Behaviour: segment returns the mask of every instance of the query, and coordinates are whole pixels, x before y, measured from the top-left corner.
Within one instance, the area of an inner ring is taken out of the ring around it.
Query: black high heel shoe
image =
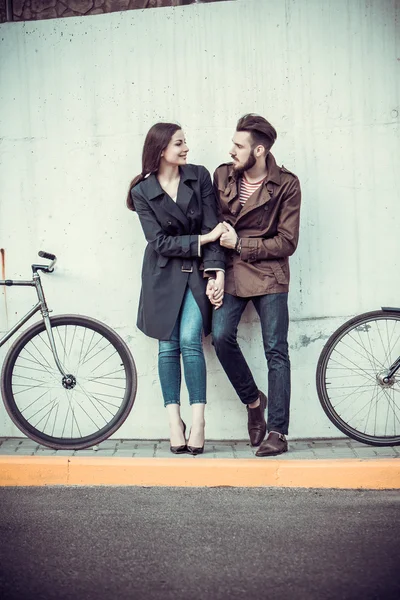
[[[170,446],[170,451],[175,454],[187,453],[188,448],[186,444],[183,445],[177,446]],[[181,418],[183,426],[183,435],[185,436],[186,429],[186,425]]]
[[[199,447],[187,446],[187,450],[190,454],[195,455],[202,454],[204,450],[204,443],[202,447]]]
[[[204,442],[202,447],[196,447],[187,445],[187,450],[190,454],[195,455],[202,454],[204,451],[204,444],[205,446]],[[190,438],[190,433],[189,436]]]

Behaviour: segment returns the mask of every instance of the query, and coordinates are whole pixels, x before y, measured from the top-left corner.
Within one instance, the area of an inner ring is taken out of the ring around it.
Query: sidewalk
[[[26,438],[0,438],[0,486],[57,485],[119,485],[205,487],[226,486],[253,487],[296,487],[327,488],[400,489],[400,447],[378,447],[368,446],[345,438],[321,440],[310,439],[289,441],[289,452],[276,457],[262,458],[255,457],[256,450],[245,441],[207,441],[204,454],[194,457],[188,454],[176,456],[170,453],[168,440],[108,440],[93,449],[77,451],[57,451],[41,446]]]

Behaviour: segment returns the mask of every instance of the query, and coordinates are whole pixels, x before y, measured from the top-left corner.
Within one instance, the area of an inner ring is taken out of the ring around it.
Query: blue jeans
[[[251,372],[237,342],[237,331],[240,319],[247,304],[251,299],[260,318],[265,356],[267,360],[268,372],[268,431],[276,431],[283,434],[288,434],[290,394],[290,365],[287,339],[289,318],[288,317],[287,293],[279,293],[246,298],[237,297],[226,293],[222,307],[213,312],[213,342],[218,357],[227,375],[242,403],[247,405],[255,401],[258,397],[259,391]]]
[[[159,375],[164,401],[164,406],[171,404],[180,404],[181,370],[180,354],[182,355],[185,379],[189,394],[189,401],[191,405],[195,403],[206,403],[206,368],[202,343],[202,334],[203,322],[200,310],[189,287],[187,287],[179,315],[170,339],[166,341],[159,341],[159,350],[158,361]]]

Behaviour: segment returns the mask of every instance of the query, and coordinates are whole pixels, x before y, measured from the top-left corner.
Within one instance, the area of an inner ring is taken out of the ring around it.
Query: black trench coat
[[[217,242],[201,246],[199,257],[199,235],[207,233],[213,229],[218,222],[216,200],[209,173],[204,167],[188,164],[180,168],[181,179],[179,184],[176,202],[163,190],[154,173],[131,189],[131,196],[148,244],[145,250],[142,271],[142,287],[140,297],[137,322],[137,327],[148,336],[161,340],[169,340],[177,320],[187,286],[189,286],[201,311],[205,336],[211,332],[212,307],[205,293],[207,279],[203,276],[204,270],[224,269],[224,251]]]

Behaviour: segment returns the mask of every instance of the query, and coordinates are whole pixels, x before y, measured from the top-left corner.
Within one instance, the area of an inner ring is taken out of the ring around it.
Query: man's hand
[[[206,294],[214,308],[217,309],[222,306],[224,294],[224,288],[225,274],[221,271],[216,271],[216,278],[209,278],[206,290]]]
[[[235,230],[229,223],[225,222],[223,224],[225,227],[227,231],[223,233],[222,234],[220,238],[220,245],[226,248],[231,249],[235,249],[236,244],[238,236]]]

